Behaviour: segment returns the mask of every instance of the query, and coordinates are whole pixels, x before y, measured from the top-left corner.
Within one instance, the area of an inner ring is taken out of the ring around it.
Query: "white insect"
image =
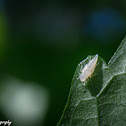
[[[80,77],[79,77],[81,82],[83,82],[90,77],[90,79],[96,67],[97,62],[98,58],[98,54],[96,54],[94,58],[87,64],[85,66],[82,70],[81,73]]]

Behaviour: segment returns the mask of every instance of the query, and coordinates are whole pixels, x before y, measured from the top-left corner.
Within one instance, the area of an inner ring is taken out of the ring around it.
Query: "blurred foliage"
[[[4,52],[5,46],[6,34],[5,36],[6,32],[6,28],[5,17],[0,11],[0,57],[1,59]]]

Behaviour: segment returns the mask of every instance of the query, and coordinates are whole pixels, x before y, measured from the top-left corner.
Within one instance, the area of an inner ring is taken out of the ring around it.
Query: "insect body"
[[[97,62],[98,58],[98,54],[96,54],[94,58],[87,64],[85,66],[82,70],[81,73],[80,77],[79,77],[81,82],[83,82],[90,77],[90,79],[96,67]]]

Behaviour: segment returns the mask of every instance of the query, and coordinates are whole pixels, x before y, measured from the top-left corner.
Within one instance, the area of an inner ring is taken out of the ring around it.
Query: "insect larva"
[[[79,77],[81,82],[83,82],[90,77],[90,79],[96,67],[97,62],[98,58],[98,54],[96,54],[94,58],[87,64],[85,66],[81,71],[81,73],[80,77]]]

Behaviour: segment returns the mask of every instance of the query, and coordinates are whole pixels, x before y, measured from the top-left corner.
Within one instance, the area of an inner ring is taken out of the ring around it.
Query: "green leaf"
[[[85,82],[81,82],[79,78],[82,68],[95,56],[89,56],[78,65],[75,72],[72,82],[70,91],[67,103],[64,110],[63,114],[57,126],[126,126],[126,69],[125,71],[126,65],[126,38],[125,38],[119,47],[116,52],[107,65],[103,59],[99,57],[98,56],[98,61],[94,72],[91,77],[88,78]]]

